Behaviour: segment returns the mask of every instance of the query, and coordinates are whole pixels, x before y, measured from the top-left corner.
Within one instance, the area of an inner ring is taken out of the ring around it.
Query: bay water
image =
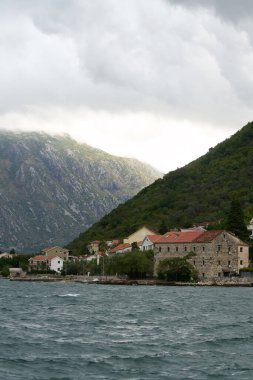
[[[125,286],[86,285],[73,283],[13,282],[1,278],[0,283],[0,380],[35,380],[124,379],[128,380],[191,379],[253,379],[253,288],[195,287]]]

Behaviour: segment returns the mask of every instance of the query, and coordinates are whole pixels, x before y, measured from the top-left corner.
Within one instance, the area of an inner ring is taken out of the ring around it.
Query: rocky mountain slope
[[[253,217],[253,123],[249,123],[232,137],[219,144],[215,148],[211,148],[207,154],[182,168],[169,173],[146,188],[124,204],[119,206],[71,243],[68,247],[77,252],[83,249],[91,239],[103,239],[127,236],[140,226],[145,225],[158,229],[187,226],[200,222],[218,221],[224,219],[230,207],[231,199],[237,198],[241,203],[248,221]]]
[[[53,137],[43,133],[11,133],[0,130],[0,250],[7,250],[13,247],[20,251],[38,251],[41,247],[58,244],[63,245],[70,241],[119,204],[124,202],[159,177],[160,173],[149,166],[133,159],[129,159],[112,156],[100,150],[95,149],[85,144],[79,144],[68,136],[60,137]]]

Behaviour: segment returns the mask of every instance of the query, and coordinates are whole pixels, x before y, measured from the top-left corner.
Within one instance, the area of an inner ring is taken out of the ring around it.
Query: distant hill
[[[161,175],[158,171],[145,164],[133,159],[122,158],[113,156],[84,144],[79,144],[68,136],[60,137],[53,137],[43,133],[11,133],[0,130],[0,250],[7,250],[12,247],[20,251],[37,251],[42,247],[58,244],[63,245],[70,241],[118,205],[133,196],[141,189],[151,183]]]
[[[77,252],[81,251],[90,240],[127,236],[139,227],[145,225],[158,229],[165,226],[169,228],[183,226],[188,226],[195,222],[216,221],[222,219],[229,209],[231,198],[235,197],[241,200],[246,215],[250,220],[253,215],[253,123],[249,123],[232,137],[219,144],[215,148],[211,148],[208,153],[184,167],[171,172],[144,189],[123,205],[119,206],[109,214],[104,217],[79,237],[69,244],[69,248]]]

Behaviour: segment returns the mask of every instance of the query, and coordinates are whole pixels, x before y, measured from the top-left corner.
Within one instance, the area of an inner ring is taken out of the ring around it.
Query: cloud
[[[0,5],[0,80],[1,90],[0,113],[0,128],[43,129],[48,132],[70,132],[75,138],[116,154],[132,155],[149,162],[165,171],[182,165],[202,154],[210,147],[252,119],[253,99],[253,52],[252,1],[244,0],[243,4],[236,0],[71,0],[46,0],[42,1],[26,0],[1,0]]]
[[[189,8],[195,7],[196,8],[205,8],[213,10],[223,19],[228,20],[232,22],[238,22],[238,21],[249,17],[249,16],[253,11],[253,5],[252,0],[245,0],[241,1],[235,0],[168,0],[171,4],[178,5],[182,5]]]
[[[239,125],[251,116],[253,93],[252,79],[253,65],[253,52],[249,37],[246,32],[229,23],[224,22],[203,2],[206,7],[189,7],[185,1],[143,0],[118,1],[114,0],[72,1],[53,1],[38,2],[21,0],[9,2],[4,0],[0,5],[0,78],[3,97],[0,106],[1,113],[13,110],[22,112],[29,105],[84,106],[93,109],[114,112],[143,112],[147,110],[177,118],[182,117],[197,121],[205,120],[216,125]],[[222,14],[226,13],[225,2],[212,1],[212,3]],[[232,1],[228,10],[236,9],[238,2]],[[198,5],[200,2],[192,0],[187,3]]]

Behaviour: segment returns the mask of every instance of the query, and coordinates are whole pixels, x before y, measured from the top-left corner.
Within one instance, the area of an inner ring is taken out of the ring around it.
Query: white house
[[[60,257],[56,257],[58,256],[54,257],[50,260],[50,270],[52,270],[58,273],[60,273],[63,268],[63,266],[64,260]]]
[[[158,240],[164,239],[165,238],[161,235],[156,235],[152,234],[154,235],[149,235],[145,236],[145,237],[142,243],[141,248],[142,251],[153,250],[154,246],[154,243]]]

